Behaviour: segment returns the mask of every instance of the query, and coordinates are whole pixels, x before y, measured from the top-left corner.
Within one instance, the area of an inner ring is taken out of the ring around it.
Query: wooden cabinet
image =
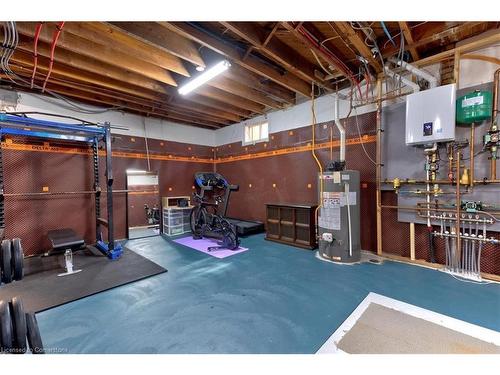
[[[266,206],[266,239],[269,240],[292,245],[311,250],[317,247],[317,243],[315,233],[315,212],[317,205],[302,204],[268,203]]]

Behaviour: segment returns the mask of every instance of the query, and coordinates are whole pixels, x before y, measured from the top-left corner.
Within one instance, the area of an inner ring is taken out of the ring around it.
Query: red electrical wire
[[[36,75],[38,55],[37,49],[38,47],[38,42],[41,31],[42,30],[43,22],[39,22],[37,26],[36,25],[34,40],[34,64],[33,71],[31,79],[31,87],[33,90],[35,75]]]
[[[42,91],[43,93],[45,90],[45,88],[51,74],[53,66],[55,49],[60,35],[65,23],[66,22],[62,21],[56,27],[56,29],[54,33],[52,42],[50,56],[50,60],[48,72],[43,84]]]
[[[337,66],[351,81],[357,88],[359,92],[361,98],[363,97],[360,86],[359,82],[354,75],[347,65],[346,65],[336,56],[330,51],[317,42],[302,25],[297,30],[317,49],[325,56],[334,62]]]

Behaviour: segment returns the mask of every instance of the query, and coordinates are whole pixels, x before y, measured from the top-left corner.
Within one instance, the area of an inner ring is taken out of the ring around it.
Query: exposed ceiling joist
[[[56,79],[48,83],[47,88],[51,91],[67,97],[84,101],[101,107],[106,106],[112,106],[118,110],[123,109],[142,115],[150,116],[151,115],[169,120],[174,122],[178,122],[211,128],[219,128],[223,125],[219,122],[215,122],[204,119],[196,115],[180,115],[170,109],[166,110],[165,109],[147,105],[139,104],[135,101],[131,101],[123,98],[118,95],[112,95],[108,93],[90,89],[76,84],[73,84]],[[16,66],[14,68],[16,73],[27,78],[31,76],[30,71]],[[44,76],[37,74],[36,83],[41,84]]]
[[[288,71],[309,82],[313,82],[322,87],[329,89],[333,89],[329,83],[323,80],[318,78],[318,71],[315,66],[311,64],[290,47],[276,38],[271,38],[263,34],[261,30],[253,22],[221,22],[222,25],[252,45],[256,49],[277,62]]]
[[[413,63],[417,66],[424,66],[439,62],[454,55],[456,53],[462,54],[463,53],[477,50],[484,47],[492,45],[496,43],[500,43],[500,32],[497,30],[491,30],[481,34],[467,42],[456,46],[456,47],[428,57],[419,60]]]
[[[177,105],[171,105],[167,106],[165,102],[141,99],[119,92],[101,88],[91,85],[67,80],[63,78],[59,78],[59,75],[55,73],[51,81],[56,86],[87,93],[87,95],[98,95],[109,100],[120,100],[127,103],[127,106],[136,105],[147,109],[141,111],[148,115],[152,111],[171,114],[178,116],[184,116],[185,119],[192,118],[222,125],[226,125],[234,121],[217,116],[205,113],[200,108],[182,108]],[[24,66],[16,65],[12,69],[19,75],[26,78],[30,77],[31,71],[31,66],[28,67]],[[42,65],[36,79],[43,81],[44,72],[48,69]],[[138,112],[142,110],[137,107]]]
[[[309,97],[311,89],[307,83],[295,76],[289,73],[282,74],[256,57],[250,55],[245,59],[242,58],[242,54],[226,43],[188,24],[179,22],[162,22],[161,24],[170,30],[174,32],[198,43],[230,59],[244,68],[269,79],[280,85],[300,94]]]
[[[484,24],[484,22],[465,22],[450,28],[441,31],[437,31],[435,27],[429,27],[424,35],[419,38],[415,37],[415,42],[404,46],[406,51],[412,48],[416,48],[421,47],[434,42],[440,41],[446,38],[457,36],[461,33],[473,28],[481,24]],[[383,56],[386,57],[390,56],[398,52],[399,47],[389,47],[388,49],[382,52]]]
[[[223,76],[221,76],[207,83],[211,86],[227,92],[252,101],[275,109],[279,109],[283,108],[282,104],[268,97],[264,94],[252,88],[238,82],[233,81]]]
[[[199,95],[194,93],[184,98],[187,101],[198,104],[202,104],[207,106],[213,108],[226,111],[241,117],[246,118],[250,117],[252,114],[252,112],[232,105],[226,102],[217,100]]]
[[[398,23],[403,34],[408,44],[410,45],[414,44],[414,40],[410,29],[408,26],[407,22],[401,21],[398,22]],[[417,50],[416,47],[409,47],[410,52],[414,61],[416,61],[420,58]]]
[[[125,52],[119,52],[109,46],[102,45],[63,31],[60,36],[58,41],[57,48],[62,48],[99,61],[119,67],[172,86],[178,86],[170,73],[167,70],[133,57]],[[17,28],[19,33],[33,38],[35,29],[36,23],[18,23]],[[40,35],[40,40],[46,43],[52,44],[53,30],[44,26]]]
[[[191,111],[198,112],[202,115],[204,113],[208,114],[208,115],[233,122],[237,122],[241,121],[241,117],[237,115],[227,111],[213,108],[199,103],[195,105],[187,101],[177,98],[173,98],[169,103],[174,106],[182,109]]]
[[[237,107],[257,113],[261,114],[265,114],[265,106],[246,99],[240,97],[235,95],[228,94],[228,93],[217,88],[213,87],[201,86],[203,87],[198,88],[196,92],[198,94],[210,98],[224,102]]]
[[[160,24],[155,22],[110,22],[109,25],[113,25],[116,29],[120,29],[127,33],[131,36],[148,44],[156,48],[159,48],[175,56],[199,66],[205,67],[205,63],[202,58],[196,46],[190,40],[169,31]]]
[[[157,48],[145,43],[110,25],[98,22],[66,22],[63,30],[72,34],[102,45],[107,45],[119,51],[128,51],[129,55],[139,59],[184,76],[189,77],[190,75],[179,58],[161,49]],[[49,23],[43,27],[51,27]]]
[[[63,49],[58,49],[55,58],[54,70],[60,69],[61,64],[72,68],[78,71],[95,74],[101,77],[104,83],[109,79],[124,82],[135,86],[162,94],[167,93],[166,86],[157,81],[126,70],[79,55]],[[50,58],[50,47],[47,43],[39,42],[37,50],[39,56]],[[30,54],[32,60],[34,55],[33,46],[33,42],[23,42],[18,45],[19,50],[24,51]],[[0,38],[3,38],[3,33],[0,29]]]
[[[270,95],[288,104],[295,104],[296,94],[293,92],[267,79],[249,71],[236,64],[223,74],[228,78],[234,81],[242,83],[259,91]]]
[[[64,66],[61,64],[55,64],[52,70],[52,74],[57,75],[66,79],[70,79],[100,86],[108,89],[113,90],[127,94],[141,97],[148,100],[157,100],[158,96],[127,84],[120,81],[110,80],[98,75],[76,69],[69,66]],[[17,51],[12,57],[11,61],[29,67],[32,71],[33,60],[32,56],[22,51]],[[38,62],[37,71],[48,72],[49,59],[44,57],[43,58],[39,57]]]
[[[354,30],[349,22],[335,22],[335,24],[341,33],[345,35],[349,41],[359,53],[362,57],[366,59],[369,63],[375,70],[379,74],[382,70],[381,65],[377,58],[373,56],[371,50],[365,43],[363,38]]]

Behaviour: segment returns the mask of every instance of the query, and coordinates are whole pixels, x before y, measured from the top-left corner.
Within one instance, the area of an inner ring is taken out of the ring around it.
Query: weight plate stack
[[[12,353],[17,354],[22,354],[26,353],[27,347],[26,339],[27,337],[27,330],[26,315],[23,306],[22,300],[17,296],[12,298],[10,305],[13,331],[13,348]]]
[[[28,341],[29,347],[33,355],[34,354],[45,354],[42,341],[38,325],[35,314],[29,313],[26,316],[27,327]]]
[[[6,239],[2,241],[0,250],[1,254],[1,278],[2,282],[6,283],[10,283],[12,280],[12,272],[11,268],[12,260],[12,252],[11,248],[12,246],[11,241]]]
[[[22,280],[24,273],[24,268],[23,270],[24,262],[24,255],[20,239],[15,237],[12,241],[12,250],[11,248],[12,254],[11,265],[12,275],[14,280]]]
[[[0,352],[8,353],[12,350],[13,337],[12,324],[9,305],[6,301],[0,300]]]

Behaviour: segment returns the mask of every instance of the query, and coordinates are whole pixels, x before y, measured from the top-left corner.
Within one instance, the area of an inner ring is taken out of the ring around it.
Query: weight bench
[[[85,247],[85,241],[80,237],[76,233],[73,229],[67,228],[48,231],[47,235],[51,243],[52,248],[48,255],[58,254],[64,252],[66,273],[57,274],[60,276],[65,276],[80,272],[82,269],[76,270],[73,269],[73,251],[79,250]]]

